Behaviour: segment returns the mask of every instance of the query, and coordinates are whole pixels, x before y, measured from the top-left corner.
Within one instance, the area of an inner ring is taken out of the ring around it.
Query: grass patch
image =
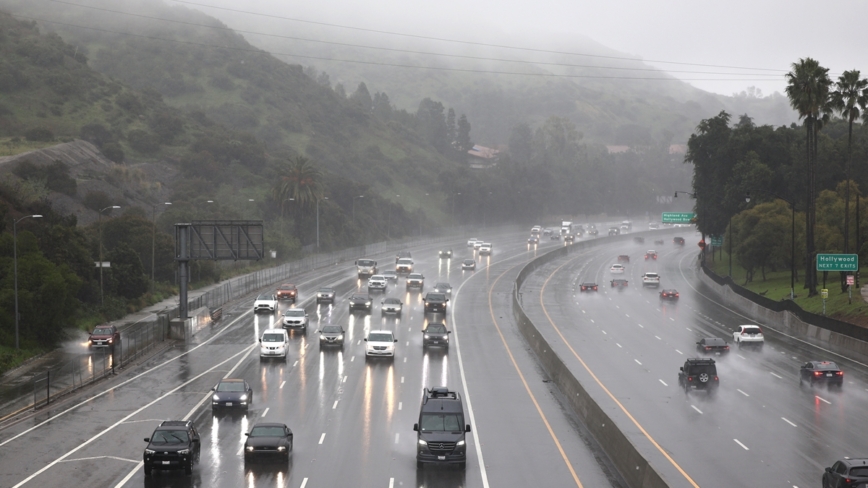
[[[21,349],[17,350],[12,346],[0,345],[0,374],[20,366],[23,362],[30,358],[43,353],[48,349],[32,346],[23,345]]]
[[[868,304],[864,301],[858,288],[852,287],[852,299],[849,299],[847,290],[842,292],[839,283],[839,272],[829,272],[826,281],[826,287],[829,292],[828,297],[825,301],[826,315],[831,317],[865,326],[868,326]],[[736,283],[754,292],[773,300],[789,299],[791,290],[791,273],[789,269],[766,273],[766,279],[763,281],[761,274],[755,272],[754,281],[745,284],[747,272],[735,262],[732,266],[732,277]],[[806,311],[821,315],[823,311],[823,299],[820,294],[813,297],[808,297],[808,292],[803,287],[804,281],[799,279],[803,277],[803,269],[799,268],[794,288],[796,304]],[[723,252],[723,256],[715,255],[714,261],[709,261],[709,267],[721,276],[728,276],[730,268],[728,255]],[[823,273],[818,273],[819,283],[818,290],[823,288]]]

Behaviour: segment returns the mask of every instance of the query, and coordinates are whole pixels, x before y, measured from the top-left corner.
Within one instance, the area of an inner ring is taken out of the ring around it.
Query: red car
[[[679,294],[677,290],[673,289],[665,289],[660,292],[660,298],[663,299],[677,300],[679,298]]]
[[[598,286],[596,283],[586,282],[587,283],[582,283],[580,286],[580,290],[581,292],[590,291],[598,291]]]
[[[295,300],[296,302],[298,292],[297,287],[293,284],[282,284],[277,288],[276,294],[277,300],[292,300],[294,304]]]
[[[652,250],[650,250],[646,252],[645,256],[645,260],[652,259],[656,260],[657,258],[657,252]]]
[[[89,347],[111,347],[120,342],[120,333],[115,325],[101,325],[96,327],[89,337]]]

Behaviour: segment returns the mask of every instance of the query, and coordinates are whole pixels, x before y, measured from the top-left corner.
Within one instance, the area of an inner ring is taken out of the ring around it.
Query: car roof
[[[224,378],[219,381],[219,383],[242,383],[246,380],[235,378]]]
[[[261,422],[253,425],[251,428],[262,427],[279,427],[284,428],[288,427],[286,425],[281,423],[267,422]]]
[[[380,279],[384,278],[384,275],[380,274],[375,274],[377,275],[373,275],[368,279]]]
[[[384,303],[400,303],[400,301],[398,298],[392,297],[388,297],[383,300]]]
[[[466,259],[463,261],[466,263],[472,262],[475,262],[475,260],[470,258]]]
[[[296,288],[296,285],[292,284],[283,284],[279,286],[279,289],[291,289]]]
[[[264,298],[271,299],[273,296],[273,294],[269,293],[263,293],[259,295],[258,298]]]
[[[388,334],[394,335],[393,331],[389,330],[370,330],[368,335],[377,333]]]
[[[618,263],[616,263],[611,266],[613,267],[622,267],[624,266]]]
[[[274,334],[287,335],[287,332],[283,329],[265,329],[267,330],[263,331],[263,336],[267,334]]]
[[[722,338],[714,337],[705,337],[707,338],[703,338],[706,344],[725,344],[725,342]]]

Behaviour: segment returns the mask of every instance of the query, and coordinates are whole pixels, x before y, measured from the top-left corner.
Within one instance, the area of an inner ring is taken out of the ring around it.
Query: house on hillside
[[[474,145],[471,149],[467,151],[469,157],[469,164],[472,169],[484,169],[496,166],[500,152],[499,150],[478,145]]]

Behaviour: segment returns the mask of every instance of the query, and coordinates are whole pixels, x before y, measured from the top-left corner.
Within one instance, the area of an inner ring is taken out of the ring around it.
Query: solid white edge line
[[[198,375],[172,389],[124,417],[69,451],[54,461],[44,466],[17,484],[12,488],[17,488],[22,486],[79,450],[85,447],[116,427],[124,423],[129,419],[167,397],[173,394],[185,386],[212,372],[220,366],[239,355],[246,354],[253,350],[253,346],[250,346],[232,356],[204,371]]]
[[[783,377],[773,372],[770,372],[770,374],[780,379],[783,379]]]

